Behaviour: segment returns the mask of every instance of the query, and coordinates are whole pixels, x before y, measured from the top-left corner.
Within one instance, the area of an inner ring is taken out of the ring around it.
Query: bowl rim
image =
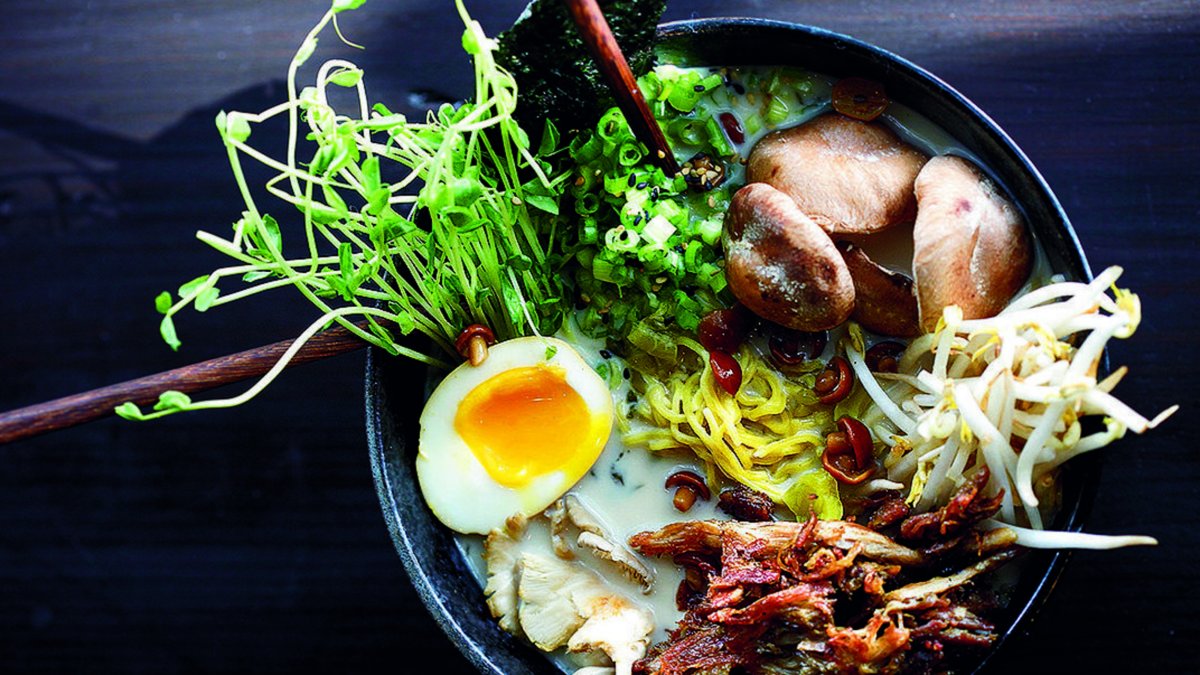
[[[749,30],[782,31],[864,53],[895,65],[924,86],[934,89],[964,117],[973,119],[992,141],[1015,159],[1051,210],[1056,222],[1045,226],[1058,231],[1083,278],[1090,281],[1093,276],[1079,239],[1058,199],[1042,175],[1011,137],[984,111],[949,84],[926,69],[882,47],[834,31],[795,22],[749,17],[719,17],[672,21],[658,25],[657,40]],[[381,406],[381,361],[389,355],[373,347],[367,351],[365,374],[366,435],[373,478],[386,526],[403,565],[426,610],[464,657],[482,673],[505,673],[447,607],[445,599],[437,593],[428,568],[403,523],[385,467],[387,447],[384,425],[385,406]],[[990,672],[996,656],[1005,644],[1025,637],[1070,560],[1070,551],[1050,551],[1042,573],[1027,599],[975,668],[975,673]],[[1066,530],[1079,531],[1090,513],[1099,481],[1100,457],[1094,452],[1071,463],[1081,487],[1075,500],[1064,505],[1056,518]],[[1106,369],[1107,355],[1100,367]]]

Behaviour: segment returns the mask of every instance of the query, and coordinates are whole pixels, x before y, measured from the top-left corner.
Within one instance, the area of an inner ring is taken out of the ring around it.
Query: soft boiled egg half
[[[613,403],[608,386],[568,343],[554,338],[528,337],[507,340],[491,347],[487,357],[479,366],[463,364],[449,374],[432,393],[420,417],[420,439],[416,467],[421,490],[430,508],[442,523],[459,532],[485,534],[502,525],[507,517],[517,513],[529,516],[541,512],[586,474],[605,446],[613,423]]]

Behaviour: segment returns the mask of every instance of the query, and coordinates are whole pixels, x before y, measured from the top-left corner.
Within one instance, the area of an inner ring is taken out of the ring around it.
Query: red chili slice
[[[726,352],[720,351],[711,351],[709,354],[710,366],[717,382],[731,396],[736,395],[742,381],[742,372],[739,364],[733,356]]]

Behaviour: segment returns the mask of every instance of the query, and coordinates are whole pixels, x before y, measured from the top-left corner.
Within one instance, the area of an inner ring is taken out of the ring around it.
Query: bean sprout
[[[965,320],[957,307],[947,307],[934,333],[915,340],[899,360],[902,373],[888,377],[902,385],[891,389],[897,400],[884,391],[864,363],[861,331],[853,325],[845,342],[847,357],[870,397],[896,429],[886,463],[888,480],[905,484],[909,503],[923,510],[944,502],[961,485],[985,466],[991,471],[991,489],[1005,491],[1001,509],[990,527],[1012,526],[1021,545],[1034,548],[1109,548],[1157,543],[1150,537],[1115,537],[1043,530],[1042,497],[1053,484],[1053,471],[1069,458],[1104,447],[1130,430],[1141,433],[1163,422],[1179,408],[1175,405],[1149,420],[1110,393],[1127,371],[1122,367],[1098,383],[1096,376],[1103,350],[1110,339],[1131,337],[1141,319],[1138,297],[1114,285],[1123,270],[1111,266],[1089,283],[1067,282],[1052,284],[1022,295],[996,317]],[[1080,418],[1102,415],[1105,430],[1084,435]]]

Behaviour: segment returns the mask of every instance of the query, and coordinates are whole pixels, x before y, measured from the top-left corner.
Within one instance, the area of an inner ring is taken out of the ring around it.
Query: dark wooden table
[[[139,424],[111,420],[0,448],[0,670],[52,672],[324,671],[465,672],[467,667],[419,605],[388,539],[372,487],[362,424],[362,357],[347,356],[292,372],[260,399],[244,407]],[[754,15],[812,23],[874,42],[928,67],[991,113],[1038,165],[1073,219],[1094,268],[1120,263],[1144,302],[1145,320],[1138,336],[1112,349],[1112,359],[1133,369],[1119,393],[1149,414],[1177,401],[1185,408],[1169,425],[1144,438],[1128,438],[1109,452],[1091,531],[1155,535],[1161,547],[1076,555],[1030,637],[1012,648],[1006,666],[1026,672],[1194,672],[1200,669],[1196,551],[1200,549],[1200,463],[1191,426],[1197,407],[1200,264],[1195,242],[1199,215],[1200,4],[1193,2],[794,2],[674,0],[668,17]],[[223,262],[191,237],[199,227],[223,232],[240,207],[212,122],[217,109],[262,109],[279,100],[288,54],[323,9],[320,0],[240,2],[18,0],[6,3],[0,33],[0,299],[0,409],[11,408],[294,335],[313,315],[287,292],[179,320],[184,349],[173,354],[158,339],[152,297]],[[352,55],[367,67],[374,97],[402,111],[469,90],[469,67],[457,49],[461,28],[447,0],[375,0],[342,23],[349,36],[370,48]],[[513,20],[523,1],[475,1],[471,8],[493,33]]]

